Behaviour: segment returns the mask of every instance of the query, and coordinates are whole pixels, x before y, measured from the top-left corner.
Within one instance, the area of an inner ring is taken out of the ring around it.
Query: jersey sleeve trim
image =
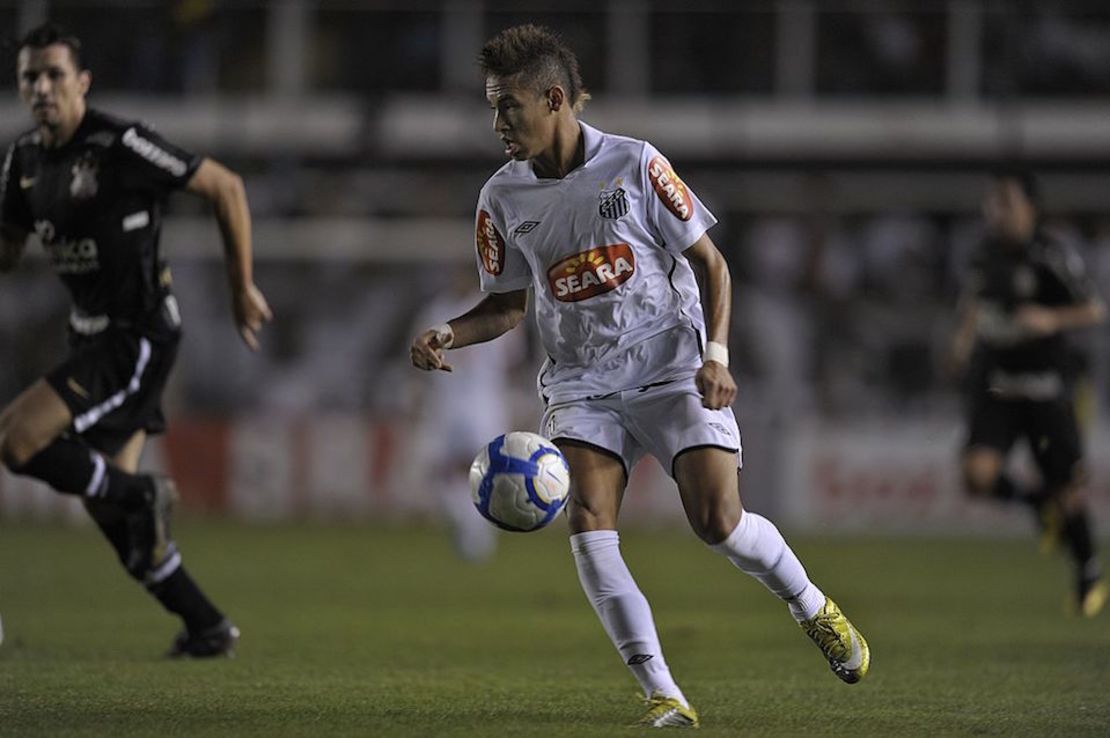
[[[689,239],[683,239],[683,241],[689,241],[684,243],[680,241],[680,245],[677,250],[680,252],[684,252],[691,247],[707,234],[710,227],[716,223],[715,217],[713,218],[713,222],[700,230],[690,231],[688,232],[692,235],[697,232],[697,235]]]
[[[519,278],[506,282],[500,281],[495,285],[481,286],[481,292],[488,294],[505,294],[527,289],[532,286],[532,281],[530,277],[527,278]]]

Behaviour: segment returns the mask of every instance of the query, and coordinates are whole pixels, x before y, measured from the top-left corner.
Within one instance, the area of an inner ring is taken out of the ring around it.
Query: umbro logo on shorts
[[[639,665],[645,663],[653,658],[653,654],[636,654],[628,659],[627,664],[631,666],[634,665]]]
[[[723,424],[715,422],[709,422],[708,425],[719,432],[724,434],[730,437],[733,435],[730,429]]]
[[[541,223],[538,221],[533,221],[529,220],[522,223],[513,231],[514,235],[524,235],[535,229]]]

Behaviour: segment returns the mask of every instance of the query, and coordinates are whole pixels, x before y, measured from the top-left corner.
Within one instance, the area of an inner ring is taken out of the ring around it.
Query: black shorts
[[[1078,481],[1081,475],[1082,445],[1079,428],[1070,399],[1042,401],[1000,399],[987,393],[980,393],[971,402],[967,448],[986,447],[1005,455],[1019,438],[1025,438],[1046,485],[1056,487]]]
[[[133,435],[141,430],[153,435],[165,430],[165,422],[161,405],[161,396],[175,360],[180,334],[176,332],[151,337],[129,329],[112,326],[91,337],[70,332],[70,355],[67,360],[46,375],[45,379],[61,397],[74,417],[70,431],[83,439],[92,447],[110,456],[116,455]]]

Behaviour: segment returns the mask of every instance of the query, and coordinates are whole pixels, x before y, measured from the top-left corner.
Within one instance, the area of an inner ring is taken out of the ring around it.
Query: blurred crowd
[[[944,370],[963,269],[981,234],[978,219],[906,212],[852,216],[761,215],[726,220],[713,234],[729,260],[734,276],[733,349],[743,411],[789,419],[820,417],[858,418],[884,414],[942,416],[956,410],[958,382]],[[277,318],[267,330],[264,350],[258,358],[241,349],[232,326],[223,271],[218,260],[188,259],[174,261],[174,282],[185,321],[186,339],[171,396],[194,412],[220,414],[262,409],[273,412],[343,411],[400,412],[405,385],[415,380],[406,367],[413,315],[448,286],[453,268],[422,265],[263,260],[255,277],[270,297]],[[10,351],[0,372],[0,396],[11,397],[60,355],[66,310],[63,289],[41,260],[33,260],[17,273],[0,277],[0,344]],[[1098,285],[1110,284],[1110,219],[1056,219],[1049,224],[1078,247]],[[1096,385],[1105,387],[1110,366],[1110,339],[1102,331],[1077,337]],[[519,391],[530,392],[532,371],[542,360],[535,347],[516,379]]]
[[[943,417],[958,409],[960,380],[948,368],[949,349],[956,318],[956,306],[970,258],[983,237],[979,218],[896,212],[864,216],[822,219],[772,215],[755,218],[746,226],[732,257],[737,278],[734,342],[742,358],[738,369],[751,396],[757,392],[766,410],[788,417],[875,417],[885,414]],[[1110,284],[1110,220],[1050,218],[1045,226],[1072,244],[1085,258],[1096,285]],[[1110,348],[1105,329],[1073,337],[1087,376],[1098,386],[1105,386]]]
[[[996,101],[1016,94],[1098,100],[1110,93],[1110,9],[1103,3],[1012,3],[993,0],[900,4],[799,2],[692,0],[677,7],[666,0],[589,2],[340,2],[177,0],[164,3],[47,2],[50,17],[86,37],[86,58],[94,73],[94,96],[103,91],[181,95],[186,102],[213,93],[264,94],[271,81],[275,8],[302,30],[305,91],[362,95],[370,101],[391,93],[453,91],[447,35],[458,33],[462,17],[477,18],[476,37],[513,23],[538,21],[561,31],[579,52],[586,84],[600,96],[619,83],[609,62],[614,16],[646,39],[649,69],[642,92],[661,95],[754,96],[782,94],[783,45],[811,34],[811,95],[876,100],[892,95],[935,97],[952,93],[952,34],[969,32],[977,40],[973,94]],[[795,206],[776,212],[715,208],[722,222],[712,234],[732,265],[735,289],[733,349],[743,412],[772,418],[859,417],[882,413],[952,415],[958,403],[957,383],[943,369],[963,268],[980,235],[972,200],[960,212],[905,209],[825,213]],[[173,258],[175,283],[185,320],[186,340],[169,398],[194,412],[220,414],[250,410],[396,412],[411,374],[405,369],[412,316],[446,285],[452,267],[430,268],[427,263],[317,261],[311,253],[259,261],[256,277],[277,314],[258,359],[241,350],[231,322],[214,232],[208,258]],[[255,218],[471,218],[475,194],[496,161],[389,162],[364,158],[304,160],[276,151],[266,155],[213,152],[246,175]],[[13,275],[0,275],[0,397],[10,398],[60,356],[67,307],[62,287],[38,258]],[[1110,208],[1102,212],[1054,214],[1055,224],[1084,254],[1098,285],[1110,285]],[[1104,387],[1110,374],[1110,349],[1105,331],[1081,338],[1094,382]],[[683,173],[694,184],[704,180],[696,166],[725,179],[745,161],[700,162]],[[13,29],[31,3],[0,2],[0,26]],[[180,196],[171,202],[171,215],[196,213],[198,204]],[[798,162],[793,173],[819,171],[821,166]],[[528,392],[531,380],[522,369],[518,384]],[[713,187],[698,192],[713,204]],[[530,367],[541,362],[533,343]],[[470,245],[459,243],[459,264]]]
[[[442,89],[446,34],[459,16],[475,12],[486,30],[523,22],[540,22],[561,31],[578,51],[587,87],[603,93],[614,81],[604,73],[612,45],[604,43],[613,12],[633,15],[647,36],[650,51],[649,93],[723,92],[760,95],[774,91],[777,47],[792,41],[779,30],[805,13],[815,46],[814,93],[834,95],[940,95],[945,91],[947,58],[954,11],[980,32],[982,51],[979,93],[988,97],[1021,93],[1043,95],[1105,94],[1110,91],[1110,10],[1101,2],[1014,3],[1003,0],[971,0],[959,3],[789,2],[758,0],[741,5],[723,0],[692,0],[679,5],[663,0],[589,2],[582,0],[511,2],[434,1],[357,3],[341,0],[293,2],[307,27],[307,87],[314,91],[347,91],[371,94]],[[136,3],[56,1],[48,3],[50,17],[96,41],[87,51],[100,89],[143,92],[204,94],[219,91],[264,91],[266,84],[266,42],[274,4],[255,0],[178,0]],[[0,3],[1,27],[16,28],[21,2]]]

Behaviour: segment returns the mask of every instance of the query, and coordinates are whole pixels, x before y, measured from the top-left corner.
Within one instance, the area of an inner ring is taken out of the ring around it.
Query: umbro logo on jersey
[[[615,189],[601,191],[599,195],[599,213],[603,218],[612,219],[618,219],[628,213],[629,207],[626,191],[620,186]]]
[[[535,229],[541,223],[538,221],[533,221],[529,220],[522,223],[513,231],[514,235],[524,235]]]

